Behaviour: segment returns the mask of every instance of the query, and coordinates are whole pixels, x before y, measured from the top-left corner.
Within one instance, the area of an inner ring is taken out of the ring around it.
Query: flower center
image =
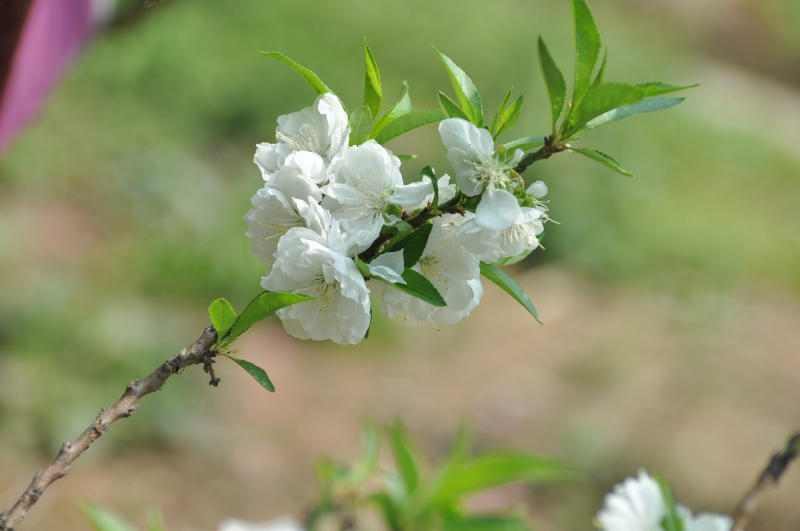
[[[379,215],[385,212],[389,204],[388,200],[394,191],[388,186],[381,189],[377,190],[365,183],[376,181],[371,171],[367,169],[362,168],[357,171],[356,175],[358,181],[353,187],[367,198],[361,203],[365,210],[362,215]]]
[[[317,306],[322,312],[327,311],[325,307],[329,305],[333,302],[333,298],[340,293],[340,287],[339,282],[327,283],[324,277],[324,274],[320,271],[314,279],[312,286],[314,289],[314,295],[316,298]]]
[[[493,158],[482,161],[476,161],[472,162],[475,173],[476,180],[480,183],[486,184],[486,188],[492,187],[496,188],[501,187],[509,180],[508,172],[508,168]]]
[[[276,130],[276,138],[290,145],[297,151],[307,151],[316,153],[321,156],[325,156],[324,150],[318,134],[314,126],[310,124],[303,124],[296,133],[290,137]]]

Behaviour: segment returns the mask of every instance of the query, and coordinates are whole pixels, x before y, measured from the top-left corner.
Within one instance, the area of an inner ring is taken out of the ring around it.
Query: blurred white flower
[[[219,527],[219,531],[305,531],[302,525],[296,518],[286,516],[268,522],[260,523],[253,523],[238,519],[228,519],[223,521]]]
[[[313,105],[300,111],[279,117],[275,144],[265,143],[258,144],[254,160],[261,170],[265,178],[280,169],[291,152],[310,152],[321,156],[326,167],[347,147],[350,133],[348,116],[338,98],[333,93],[326,93],[318,97]]]
[[[678,515],[682,522],[684,531],[731,531],[734,522],[730,516],[711,513],[703,513],[693,516],[690,510],[686,507],[682,505],[678,505],[677,509]]]
[[[386,285],[382,297],[382,312],[390,318],[401,310],[421,322],[431,319],[444,324],[455,324],[477,306],[483,293],[478,259],[463,247],[455,244],[453,238],[457,225],[463,222],[463,215],[444,215],[436,220],[421,258],[412,268],[427,278],[443,297],[447,305],[441,309]]]
[[[439,123],[439,130],[442,140],[448,151],[448,157],[456,172],[456,181],[460,189],[469,196],[482,195],[482,199],[476,210],[476,223],[487,229],[501,231],[511,226],[519,216],[519,205],[515,196],[507,190],[511,185],[510,172],[521,159],[524,153],[517,149],[510,159],[496,155],[492,137],[489,131],[460,118],[449,118]]]
[[[666,506],[661,489],[657,482],[644,471],[640,470],[637,478],[628,478],[619,484],[615,485],[613,492],[606,495],[603,508],[597,513],[597,518],[603,531],[663,531],[661,525],[666,513]]]
[[[370,319],[369,290],[353,259],[347,256],[348,245],[335,221],[324,235],[307,228],[295,227],[286,232],[278,244],[274,266],[268,276],[263,278],[261,284],[267,290],[299,293],[315,297],[312,301],[303,302],[281,309],[277,313],[288,333],[298,338],[319,340],[330,339],[339,344],[354,344],[360,342],[369,327]]]

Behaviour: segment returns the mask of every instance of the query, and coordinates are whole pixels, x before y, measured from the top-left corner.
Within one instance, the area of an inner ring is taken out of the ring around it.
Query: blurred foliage
[[[98,36],[51,99],[40,120],[17,141],[0,166],[0,440],[7,446],[48,452],[83,429],[100,404],[112,403],[132,377],[141,377],[193,340],[207,322],[204,310],[210,301],[224,295],[240,308],[257,292],[263,268],[249,252],[242,218],[261,179],[251,160],[256,142],[272,140],[277,116],[309,105],[315,94],[290,70],[256,51],[280,50],[316,72],[354,109],[362,98],[364,36],[378,61],[388,102],[407,79],[416,108],[438,108],[437,90],[449,83],[431,44],[454,59],[481,87],[487,109],[495,110],[511,84],[528,102],[514,131],[500,141],[549,132],[550,110],[536,60],[537,35],[543,34],[558,64],[572,65],[569,3],[521,0],[442,2],[415,0],[381,3],[352,0],[330,3],[242,0],[232,2],[175,0],[163,3],[132,22],[118,25]],[[724,130],[705,121],[691,99],[679,108],[587,133],[585,140],[616,157],[637,179],[627,179],[580,157],[558,155],[531,168],[525,178],[548,182],[551,216],[562,225],[548,227],[547,250],[534,252],[523,264],[559,260],[603,280],[680,291],[700,285],[722,289],[746,283],[763,283],[798,293],[800,264],[799,159],[764,136]],[[608,76],[625,82],[664,77],[680,84],[696,81],[676,34],[633,18],[625,3],[595,2],[597,21],[613,53]],[[205,378],[186,374],[146,406],[154,409],[113,434],[118,442],[191,442],[192,435],[177,418],[203,409]],[[433,126],[389,143],[393,151],[420,155],[405,165],[408,179],[429,163],[442,172],[450,167]],[[793,4],[774,1],[777,25],[797,16]]]

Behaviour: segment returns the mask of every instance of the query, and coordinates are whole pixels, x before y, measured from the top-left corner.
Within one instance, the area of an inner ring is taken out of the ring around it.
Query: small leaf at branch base
[[[364,105],[351,113],[349,121],[351,130],[350,135],[350,145],[358,145],[364,143],[369,139],[373,126],[373,120],[368,106]]]
[[[233,308],[229,302],[223,298],[221,298],[214,301],[209,308],[209,316],[214,327],[217,332],[218,338],[222,338],[230,329],[236,318],[236,314]]]
[[[294,70],[306,80],[318,94],[324,94],[328,92],[332,92],[319,78],[316,74],[307,68],[303,67],[286,56],[278,52],[266,52],[262,51],[258,53],[277,59],[282,62]]]
[[[365,52],[366,69],[365,80],[365,91],[363,104],[369,108],[373,119],[377,118],[382,104],[383,96],[379,69],[370,48],[364,40]]]
[[[414,111],[401,115],[390,122],[379,132],[375,138],[378,143],[383,144],[394,138],[417,128],[443,120],[447,117],[442,109],[426,110]]]
[[[228,355],[226,357],[235,362],[247,372],[264,388],[271,392],[275,392],[275,388],[265,371],[256,365],[246,360],[238,359]]]
[[[439,91],[438,96],[438,100],[442,109],[449,118],[460,118],[469,121],[469,118],[456,103],[451,100],[445,93]]]
[[[543,39],[540,37],[538,42],[540,66],[548,93],[551,105],[552,126],[555,132],[557,122],[563,110],[566,99],[567,90],[564,76],[552,57]]]
[[[507,107],[509,101],[513,91],[513,86],[507,93],[502,101],[494,118],[489,129],[489,130],[496,139],[497,135],[497,124],[500,117],[503,113]]]
[[[414,270],[405,268],[401,276],[405,280],[406,284],[392,283],[383,279],[379,279],[399,290],[436,307],[445,307],[446,303],[442,296],[429,280],[421,274]]]
[[[499,286],[528,310],[535,319],[541,324],[538,314],[533,304],[528,296],[520,286],[509,276],[493,265],[481,261],[480,266],[481,274]]]
[[[263,292],[250,302],[243,312],[237,317],[228,334],[221,340],[217,342],[220,347],[228,345],[246,331],[254,324],[273,314],[281,308],[314,299],[311,297],[293,293],[277,292]]]
[[[515,125],[519,118],[523,107],[524,97],[520,95],[503,113],[503,114],[498,121],[496,137],[500,136],[506,131],[510,129]]]
[[[633,174],[623,169],[617,161],[613,157],[598,150],[587,148],[570,148],[571,151],[584,155],[623,175],[633,178]]]
[[[483,112],[482,101],[476,87],[472,81],[463,70],[454,63],[451,59],[434,48],[444,63],[462,109],[470,121],[479,127],[483,127]]]
[[[372,138],[375,138],[386,125],[401,115],[411,113],[413,109],[409,94],[408,93],[408,86],[407,82],[403,81],[400,93],[394,106],[388,111],[378,120],[373,129]]]

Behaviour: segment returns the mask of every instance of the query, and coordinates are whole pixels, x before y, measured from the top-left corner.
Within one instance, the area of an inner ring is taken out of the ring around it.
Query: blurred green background
[[[589,132],[577,144],[607,151],[637,176],[629,180],[583,158],[562,154],[532,167],[525,178],[547,182],[552,219],[544,246],[511,272],[528,289],[546,324],[540,328],[509,299],[487,284],[485,301],[468,320],[438,332],[427,324],[377,318],[375,335],[354,349],[300,342],[286,336],[277,322],[263,325],[240,345],[241,355],[268,370],[279,391],[270,396],[232,365],[219,367],[220,389],[210,389],[201,371],[188,371],[144,403],[136,417],[118,425],[51,491],[21,528],[86,529],[74,500],[89,497],[142,521],[147,508],[161,505],[172,529],[210,530],[227,515],[261,520],[306,509],[314,500],[313,461],[325,454],[348,460],[356,455],[360,419],[403,417],[433,458],[444,454],[462,417],[474,420],[479,447],[514,446],[574,462],[588,472],[580,484],[511,489],[474,503],[482,508],[527,503],[538,529],[588,529],[608,487],[641,465],[674,481],[679,498],[696,509],[729,511],[800,417],[800,9],[794,0],[595,0],[592,5],[609,53],[608,80],[702,83],[680,107]],[[407,79],[415,109],[434,108],[437,90],[452,90],[431,44],[450,56],[475,80],[491,113],[511,85],[527,100],[522,119],[507,138],[548,133],[549,109],[534,53],[541,33],[566,74],[573,68],[570,3],[552,0],[331,2],[168,0],[136,17],[123,17],[91,42],[35,121],[0,160],[0,502],[8,506],[64,440],[75,436],[136,377],[141,377],[200,335],[209,301],[224,295],[240,309],[258,290],[263,267],[250,253],[242,217],[262,180],[252,161],[255,143],[273,140],[277,116],[308,106],[315,94],[294,72],[256,51],[279,50],[312,69],[353,108],[363,94],[363,37],[376,55],[388,101]],[[752,529],[795,529],[800,523],[800,471],[794,470],[761,510]],[[403,167],[409,180],[427,163],[449,170],[436,129],[429,126],[392,142],[391,150],[420,156]]]

